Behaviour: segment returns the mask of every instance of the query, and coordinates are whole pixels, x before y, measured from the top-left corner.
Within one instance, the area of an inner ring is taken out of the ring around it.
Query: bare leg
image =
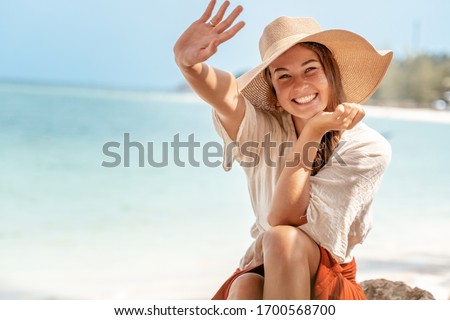
[[[263,296],[264,279],[261,275],[254,273],[246,273],[241,275],[234,280],[231,286],[229,291],[228,300],[261,300]]]
[[[310,281],[314,277],[319,265],[320,257],[320,250],[318,246],[311,238],[298,228],[290,226],[276,226],[267,231],[264,235],[263,242],[265,277],[263,299],[294,299],[305,300],[310,299]]]

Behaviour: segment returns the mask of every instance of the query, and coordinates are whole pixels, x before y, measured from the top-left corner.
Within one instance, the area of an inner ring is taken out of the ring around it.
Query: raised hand
[[[219,45],[229,40],[244,27],[245,23],[242,21],[232,25],[243,10],[242,6],[238,6],[224,19],[225,13],[231,2],[226,1],[222,4],[215,16],[209,20],[213,13],[214,8],[216,4],[216,0],[211,0],[202,16],[196,21],[191,24],[179,38],[174,47],[175,61],[180,68],[188,68],[205,61],[212,56],[216,52]]]

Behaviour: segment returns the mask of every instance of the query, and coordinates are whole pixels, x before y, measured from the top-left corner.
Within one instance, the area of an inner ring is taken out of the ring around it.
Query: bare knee
[[[264,278],[259,274],[249,272],[251,273],[246,273],[240,276],[234,280],[230,288],[227,300],[258,300],[262,299],[264,283]]]
[[[285,263],[289,265],[307,264],[311,272],[311,276],[315,275],[320,258],[320,251],[318,245],[305,233],[301,230],[295,227],[282,225],[273,227],[265,232],[262,243],[265,260],[265,265],[270,259],[281,265]]]
[[[283,226],[276,226],[269,229],[264,234],[262,245],[263,245],[264,253],[279,253],[280,255],[287,254],[291,255],[294,253],[301,254],[305,250],[298,250],[308,242],[304,239],[308,236],[296,227],[281,225]]]

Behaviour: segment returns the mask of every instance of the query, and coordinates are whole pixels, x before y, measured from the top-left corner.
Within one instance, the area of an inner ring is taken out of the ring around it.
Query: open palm
[[[224,20],[225,13],[230,3],[226,0],[219,9],[216,15],[208,22],[211,16],[217,0],[212,0],[201,17],[190,25],[180,37],[174,47],[175,60],[180,67],[190,67],[198,63],[204,62],[212,56],[217,50],[218,46],[231,38],[244,27],[245,23],[243,21],[233,25],[235,19],[239,16],[243,9],[241,6],[236,7]]]

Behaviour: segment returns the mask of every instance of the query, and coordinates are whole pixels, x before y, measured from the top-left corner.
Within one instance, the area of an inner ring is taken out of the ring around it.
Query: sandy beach
[[[429,109],[421,108],[405,108],[382,106],[368,106],[364,105],[363,107],[366,112],[366,116],[370,117],[388,119],[392,119],[409,121],[428,122],[447,124],[450,124],[450,111]]]
[[[107,169],[102,168],[102,145],[107,141],[120,140],[124,132],[130,132],[134,139],[144,142],[153,139],[157,142],[168,141],[179,131],[183,140],[193,131],[202,143],[219,140],[212,127],[210,108],[193,94],[130,92],[25,86],[3,86],[0,90],[0,101],[16,101],[10,105],[6,103],[0,121],[3,125],[0,135],[4,151],[0,164],[4,169],[0,185],[4,197],[0,205],[0,254],[8,259],[0,259],[0,299],[209,299],[221,284],[235,269],[251,241],[249,233],[253,218],[244,174],[237,165],[227,174],[220,168],[169,166],[165,168],[139,167]],[[388,135],[396,154],[376,201],[374,229],[358,252],[359,266],[358,281],[377,278],[402,281],[429,291],[438,299],[448,299],[450,292],[449,211],[448,182],[450,178],[448,167],[448,148],[442,148],[441,136],[449,134],[450,112],[421,109],[409,109],[366,106],[367,122]],[[416,143],[425,144],[429,153],[415,154]],[[430,155],[435,163],[422,170]]]

